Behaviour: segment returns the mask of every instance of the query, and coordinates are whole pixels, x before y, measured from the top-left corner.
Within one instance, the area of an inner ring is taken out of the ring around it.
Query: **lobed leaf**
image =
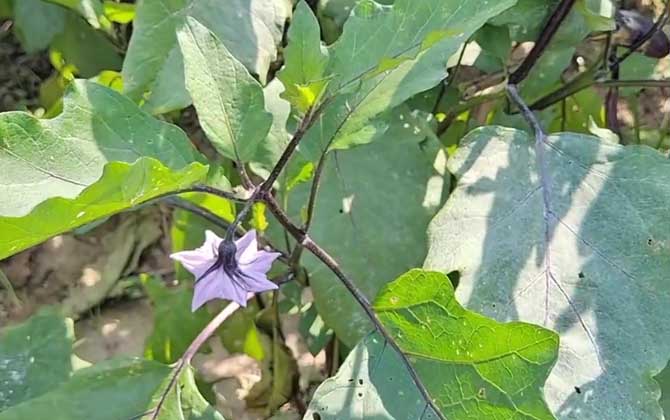
[[[25,112],[11,112],[0,114],[0,166],[3,170],[0,180],[5,195],[0,204],[0,259],[43,241],[49,237],[123,210],[164,194],[188,187],[205,176],[207,167],[200,163],[201,157],[178,127],[154,119],[117,92],[92,82],[76,81],[64,101],[64,112],[52,120],[40,120]]]
[[[460,281],[456,295],[468,308],[499,320],[519,320],[536,323],[557,331],[562,338],[558,361],[545,386],[545,397],[552,411],[561,419],[662,419],[663,415],[658,403],[659,387],[652,377],[664,368],[670,355],[670,333],[667,322],[660,322],[670,301],[669,271],[670,225],[667,221],[667,209],[670,205],[670,167],[665,157],[648,147],[624,147],[599,141],[593,137],[568,133],[549,136],[536,150],[525,132],[497,127],[488,127],[471,132],[462,142],[461,147],[448,165],[458,179],[457,187],[431,224],[429,231],[429,251],[425,267],[443,272],[460,271]]]
[[[389,284],[381,291],[374,304],[375,311],[403,354],[399,354],[379,333],[371,334],[351,352],[336,376],[325,381],[317,390],[305,418],[336,419],[413,419],[422,420],[444,418],[452,420],[501,419],[554,419],[542,397],[542,385],[557,357],[559,339],[555,333],[537,326],[516,322],[501,324],[476,313],[465,310],[454,298],[454,291],[449,278],[439,273],[413,269]],[[410,375],[405,361],[411,363],[423,387],[441,413],[432,410]]]

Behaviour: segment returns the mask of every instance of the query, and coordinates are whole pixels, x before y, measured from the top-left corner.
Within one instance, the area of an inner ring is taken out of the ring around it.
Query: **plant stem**
[[[151,414],[151,420],[156,420],[171,390],[177,382],[181,373],[186,366],[188,366],[199,349],[214,333],[225,320],[231,316],[234,312],[240,308],[240,305],[232,301],[213,319],[207,325],[198,335],[189,346],[185,352],[180,358],[175,367],[170,381],[161,396],[158,403],[154,409],[145,415]]]
[[[510,76],[509,83],[513,85],[517,85],[527,77],[530,71],[547,47],[549,43],[570,11],[576,0],[561,0],[561,1],[548,20],[530,52],[521,64]]]
[[[305,234],[301,244],[327,266],[338,278],[351,294],[366,314],[376,329],[384,338],[389,345],[396,351],[415,385],[426,402],[440,418],[444,418],[441,412],[436,406],[413,366],[402,350],[395,341],[393,337],[385,328],[383,324],[374,311],[372,305],[368,299],[345,273],[341,269],[335,259],[330,256],[327,252],[312,240],[309,236]]]
[[[196,214],[216,226],[223,229],[228,229],[230,223],[226,222],[219,216],[207,209],[199,206],[189,201],[175,196],[171,196],[166,198],[164,201],[167,205],[187,211]],[[242,235],[246,233],[242,227],[237,229],[237,235]]]

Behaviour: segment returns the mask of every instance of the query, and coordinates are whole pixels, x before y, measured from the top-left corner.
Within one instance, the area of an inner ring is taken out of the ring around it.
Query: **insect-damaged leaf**
[[[667,211],[670,206],[670,162],[658,152],[646,147],[620,147],[586,135],[564,134],[550,136],[539,155],[525,132],[497,127],[488,127],[471,132],[462,142],[462,146],[449,162],[449,167],[458,179],[458,185],[443,208],[433,221],[429,230],[430,251],[424,266],[444,272],[459,271],[461,275],[456,295],[468,308],[499,320],[519,320],[536,323],[557,331],[562,338],[558,361],[545,386],[545,397],[552,411],[561,419],[659,419],[663,417],[658,403],[659,389],[652,377],[662,370],[670,355],[670,325],[663,321],[670,299],[670,224]]]

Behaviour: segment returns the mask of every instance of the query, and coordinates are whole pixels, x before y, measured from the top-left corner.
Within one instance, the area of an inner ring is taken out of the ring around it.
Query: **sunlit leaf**
[[[371,334],[351,352],[336,376],[325,381],[317,390],[305,419],[339,420],[360,419],[415,419],[420,420],[446,418],[451,420],[526,419],[554,419],[542,398],[542,386],[556,359],[559,339],[555,333],[537,326],[516,322],[503,324],[464,309],[454,298],[454,291],[449,279],[440,273],[412,270],[385,287],[375,301],[374,310],[418,375],[422,385],[441,414],[435,413],[417,387],[399,353],[378,333]]]
[[[103,2],[104,12],[105,16],[109,21],[122,24],[126,24],[131,22],[135,17],[136,9],[136,5],[133,3],[119,3],[115,1],[111,0],[106,0]]]
[[[219,153],[235,161],[248,162],[255,156],[259,143],[265,139],[272,123],[272,115],[265,110],[263,91],[261,86],[231,54],[220,40],[204,26],[197,21],[189,17],[183,27],[178,33],[179,46],[184,59],[184,68],[186,85],[197,111],[200,123],[207,136]]]
[[[154,119],[140,110],[131,101],[112,90],[93,82],[75,81],[64,101],[64,112],[52,120],[40,120],[28,113],[12,112],[0,114],[0,165],[3,169],[0,182],[3,186],[4,198],[0,203],[0,259],[55,235],[136,205],[165,193],[187,187],[205,177],[207,167],[198,162],[202,159],[179,128]]]
[[[623,147],[599,141],[595,137],[573,134],[551,135],[537,154],[528,135],[521,131],[488,126],[473,132],[461,142],[461,147],[449,162],[449,168],[460,181],[446,205],[434,219],[429,230],[430,250],[424,266],[444,272],[459,271],[460,280],[456,295],[468,308],[499,320],[520,320],[539,324],[557,331],[562,338],[558,361],[545,386],[545,397],[552,411],[561,419],[660,419],[658,384],[650,378],[664,368],[670,356],[670,331],[667,323],[657,321],[670,302],[670,286],[668,282],[670,230],[666,210],[670,205],[670,174],[667,158],[647,147]]]
[[[291,0],[230,0],[223,2],[216,0],[154,0],[140,2],[137,8],[133,33],[124,63],[123,71],[126,93],[137,101],[148,96],[145,108],[153,113],[162,113],[188,106],[191,102],[184,85],[183,60],[178,46],[176,33],[183,25],[187,17],[191,16],[201,22],[219,38],[230,52],[264,83],[270,63],[276,59],[278,45],[282,38],[284,24],[291,12]]]
[[[514,4],[514,0],[497,1],[492,4],[483,0],[455,1],[429,0],[399,0],[391,7],[384,7],[370,1],[361,2],[347,21],[342,36],[329,49],[330,59],[326,74],[332,77],[328,84],[327,95],[339,95],[326,106],[315,126],[307,134],[303,142],[306,156],[312,160],[317,160],[320,152],[327,149],[349,148],[353,145],[367,143],[386,128],[382,121],[372,119],[387,110],[398,105],[417,93],[430,89],[446,77],[446,61],[473,32],[483,25],[486,21]]]

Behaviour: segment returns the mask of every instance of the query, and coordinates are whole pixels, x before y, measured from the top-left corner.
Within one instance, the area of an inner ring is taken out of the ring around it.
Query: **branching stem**
[[[576,0],[561,0],[561,1],[548,20],[530,52],[521,64],[510,76],[509,83],[513,85],[517,85],[526,78],[531,70],[548,46],[551,40],[570,11]]]

